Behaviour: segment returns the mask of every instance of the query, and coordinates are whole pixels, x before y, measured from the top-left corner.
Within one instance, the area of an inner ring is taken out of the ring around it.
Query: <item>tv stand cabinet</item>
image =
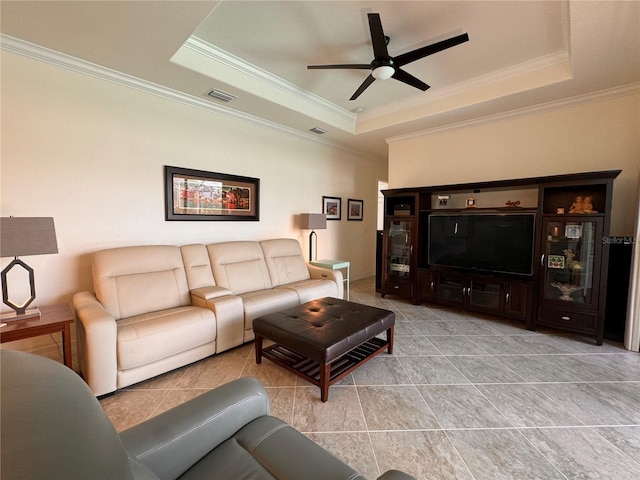
[[[407,298],[414,304],[437,303],[522,321],[527,329],[534,330],[540,325],[594,336],[597,345],[601,345],[603,340],[609,243],[603,240],[609,236],[613,182],[621,170],[607,171],[451,185],[429,186],[388,190],[383,192],[385,199],[385,226],[383,231],[381,295],[396,295]],[[430,265],[428,261],[429,216],[435,213],[453,213],[462,211],[466,214],[512,212],[535,212],[533,275],[512,275]]]
[[[440,270],[421,268],[419,272],[420,283],[419,287],[421,303],[429,302],[447,305],[515,319],[529,323],[533,288],[533,282],[514,279],[492,275],[472,273],[465,273],[441,268]]]

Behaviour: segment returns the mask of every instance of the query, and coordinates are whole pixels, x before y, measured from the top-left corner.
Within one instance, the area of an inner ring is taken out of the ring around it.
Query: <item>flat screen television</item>
[[[485,271],[525,275],[533,275],[533,255],[535,224],[535,213],[506,213],[502,214],[488,213],[474,213],[472,214],[433,214],[429,216],[428,241],[428,263],[433,266],[444,266]]]

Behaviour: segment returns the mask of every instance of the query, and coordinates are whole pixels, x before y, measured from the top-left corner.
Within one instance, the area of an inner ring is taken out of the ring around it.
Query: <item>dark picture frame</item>
[[[348,221],[363,221],[363,200],[353,199],[348,199],[347,218]]]
[[[233,175],[169,166],[165,166],[165,220],[170,221],[259,221],[259,198],[260,180],[256,178]]]
[[[322,211],[326,216],[326,220],[341,220],[341,197],[322,196]]]

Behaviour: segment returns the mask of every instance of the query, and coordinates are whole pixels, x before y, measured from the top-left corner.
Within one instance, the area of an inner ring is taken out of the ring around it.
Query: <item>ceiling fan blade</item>
[[[379,13],[369,13],[368,18],[375,59],[390,57],[389,56],[387,48],[387,44],[384,33]]]
[[[370,73],[368,76],[353,95],[352,96],[349,100],[354,100],[360,96],[364,91],[364,90],[372,84],[375,80],[375,79]]]
[[[336,65],[311,65],[307,66],[307,69],[371,69],[371,64],[338,64]]]
[[[394,58],[394,64],[399,67],[403,66],[410,63],[425,57],[468,41],[469,37],[467,33],[465,33],[421,48],[399,55]]]
[[[403,70],[399,68],[395,68],[397,69],[392,77],[393,78],[411,86],[421,90],[425,91],[431,87],[414,76]]]

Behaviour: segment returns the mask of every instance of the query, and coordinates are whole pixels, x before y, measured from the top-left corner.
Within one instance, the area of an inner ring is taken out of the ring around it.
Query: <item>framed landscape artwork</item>
[[[165,166],[165,212],[167,221],[214,221],[218,220],[231,221],[259,221],[259,189],[260,179],[254,178],[189,169]]]
[[[348,215],[347,219],[350,221],[363,221],[363,200],[348,199]]]
[[[341,220],[341,197],[335,197],[323,196],[322,199],[323,204],[322,209],[322,213],[326,214],[326,220]]]

